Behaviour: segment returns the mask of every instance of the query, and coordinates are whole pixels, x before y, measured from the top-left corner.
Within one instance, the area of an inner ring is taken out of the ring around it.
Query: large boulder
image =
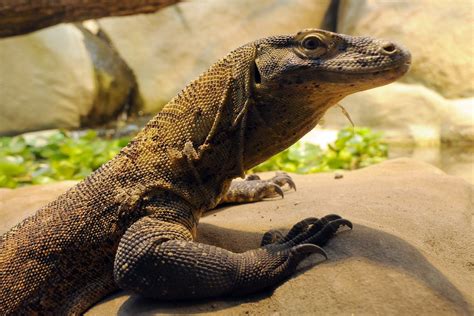
[[[285,198],[220,208],[202,219],[198,230],[199,240],[235,251],[242,251],[257,247],[263,233],[269,229],[282,228],[286,230],[303,218],[336,213],[354,222],[353,231],[342,231],[325,247],[330,259],[323,262],[320,256],[310,257],[301,264],[297,274],[274,290],[242,298],[224,298],[191,302],[162,302],[144,299],[122,292],[106,299],[88,311],[88,315],[184,314],[211,313],[220,315],[237,314],[281,314],[304,315],[316,314],[447,315],[474,314],[474,267],[473,186],[461,179],[447,175],[433,166],[410,159],[397,159],[356,171],[344,172],[342,178],[335,179],[333,173],[310,175],[293,175],[299,191],[285,193]],[[1,216],[8,219],[8,226],[19,221],[73,183],[29,187],[12,190],[0,190]],[[4,232],[8,227],[1,221],[0,232]]]
[[[83,35],[74,25],[60,25],[27,35],[3,39],[0,40],[0,134],[11,134],[26,131],[54,128],[76,128],[80,126],[80,118],[87,115],[91,110],[95,95],[94,70],[90,56],[83,42]]]
[[[406,45],[412,53],[413,59],[412,68],[404,80],[408,82],[422,83],[429,87],[434,89],[447,98],[473,97],[474,87],[471,80],[474,76],[474,66],[473,62],[474,48],[472,37],[472,26],[474,22],[472,1],[460,0],[447,1],[443,0],[424,0],[412,1],[408,0],[390,1],[362,0],[355,1],[341,0],[338,17],[337,32],[358,35],[371,35],[396,40]]]
[[[111,39],[118,51],[135,73],[144,103],[144,112],[155,113],[191,80],[195,78],[217,60],[232,50],[250,41],[270,35],[294,33],[303,28],[318,27],[321,23],[331,0],[319,0],[315,1],[297,0],[282,1],[264,0],[258,1],[250,0],[230,1],[213,0],[209,1],[186,1],[176,6],[166,8],[154,14],[115,18],[106,18],[99,20],[101,26]]]
[[[133,107],[137,104],[135,79],[130,69],[115,51],[110,43],[82,28],[78,28],[72,24],[63,24],[29,34],[0,40],[0,112],[0,135],[53,128],[72,128],[104,122],[113,118],[125,108]]]

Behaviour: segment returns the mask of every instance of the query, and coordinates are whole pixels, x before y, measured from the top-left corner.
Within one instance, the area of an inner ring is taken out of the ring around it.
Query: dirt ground
[[[459,178],[447,175],[430,165],[409,159],[396,159],[356,171],[342,173],[343,177],[337,180],[334,173],[311,175],[293,175],[298,191],[287,192],[284,199],[274,199],[252,204],[227,206],[217,209],[202,219],[199,228],[199,240],[235,251],[244,251],[258,246],[262,234],[269,229],[279,228],[286,230],[303,218],[336,213],[352,221],[355,229],[341,231],[325,248],[329,256],[327,262],[315,254],[300,265],[297,274],[274,290],[243,298],[227,298],[190,302],[163,302],[148,300],[122,292],[105,299],[90,310],[86,315],[129,315],[213,313],[219,315],[245,314],[306,315],[320,314],[407,315],[474,315],[474,186]],[[0,190],[0,234],[70,186],[69,182],[43,186],[28,187],[14,190]]]

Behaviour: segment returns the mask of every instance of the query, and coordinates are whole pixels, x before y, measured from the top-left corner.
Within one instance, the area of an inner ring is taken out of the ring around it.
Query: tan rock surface
[[[2,234],[18,223],[23,219],[34,214],[36,210],[51,201],[78,182],[72,181],[65,181],[44,185],[27,186],[15,189],[0,188],[0,234]]]
[[[144,101],[144,112],[155,113],[189,82],[203,72],[218,59],[224,57],[229,51],[246,43],[265,36],[281,34],[292,34],[303,28],[316,27],[320,25],[330,1],[326,0],[309,1],[301,0],[276,1],[272,0],[245,0],[233,1],[210,0],[206,1],[184,1],[178,5],[161,10],[155,14],[115,18],[107,18],[99,20],[100,25],[111,39],[119,52],[136,75],[141,95]]]
[[[329,256],[329,261],[321,261],[320,257],[310,257],[300,265],[298,274],[273,291],[240,299],[228,298],[194,302],[160,302],[142,299],[122,292],[103,301],[89,311],[87,315],[114,315],[203,313],[230,314],[269,314],[278,313],[286,315],[332,314],[397,315],[468,315],[474,313],[474,265],[473,186],[459,178],[446,175],[431,165],[408,159],[397,159],[356,171],[343,173],[343,178],[335,180],[333,173],[301,176],[295,175],[298,191],[286,193],[285,198],[244,205],[225,207],[211,213],[202,219],[199,229],[199,240],[237,251],[243,251],[257,246],[263,231],[274,228],[288,229],[297,221],[306,217],[337,213],[351,220],[355,224],[353,231],[342,231],[325,247]],[[18,220],[47,200],[51,199],[70,184],[58,184],[49,186],[0,191],[2,217],[15,212]],[[28,201],[28,195],[37,201]]]
[[[474,15],[473,2],[468,0],[419,0],[415,1],[405,0],[380,1],[376,0],[342,0],[338,17],[338,32],[356,35],[370,35],[399,41],[409,48],[413,56],[411,69],[404,80],[411,83],[422,83],[449,98],[473,97],[474,89],[472,82],[474,75],[474,52],[473,31]]]

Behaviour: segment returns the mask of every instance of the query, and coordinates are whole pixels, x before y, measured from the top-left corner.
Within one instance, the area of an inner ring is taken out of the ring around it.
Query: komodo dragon
[[[349,94],[389,83],[403,75],[409,67],[410,53],[395,43],[364,37],[353,37],[315,29],[308,29],[291,36],[274,36],[252,42],[233,51],[190,84],[166,105],[118,155],[78,184],[3,235],[0,241],[0,314],[48,313],[61,314],[79,314],[109,293],[119,288],[130,290],[143,296],[166,300],[200,298],[251,293],[276,285],[294,272],[297,264],[311,253],[324,253],[320,247],[343,225],[351,227],[350,222],[336,215],[329,215],[320,219],[310,218],[297,223],[285,236],[275,233],[265,234],[260,248],[242,253],[234,253],[217,247],[194,242],[198,220],[204,212],[213,208],[220,202],[251,202],[281,193],[281,185],[293,183],[287,175],[281,174],[268,181],[256,179],[231,183],[232,179],[243,175],[245,171],[291,145],[316,125],[327,109]]]

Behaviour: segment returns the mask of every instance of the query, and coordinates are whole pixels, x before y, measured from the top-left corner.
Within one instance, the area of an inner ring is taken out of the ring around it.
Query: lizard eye
[[[305,40],[302,41],[302,45],[305,49],[310,50],[314,50],[322,46],[323,46],[323,44],[321,40],[318,37],[314,36],[309,36],[303,39]]]
[[[321,32],[309,31],[311,32],[304,32],[298,33],[295,37],[295,42],[294,51],[300,58],[307,59],[312,59],[319,58],[327,53],[331,46],[331,37]]]

